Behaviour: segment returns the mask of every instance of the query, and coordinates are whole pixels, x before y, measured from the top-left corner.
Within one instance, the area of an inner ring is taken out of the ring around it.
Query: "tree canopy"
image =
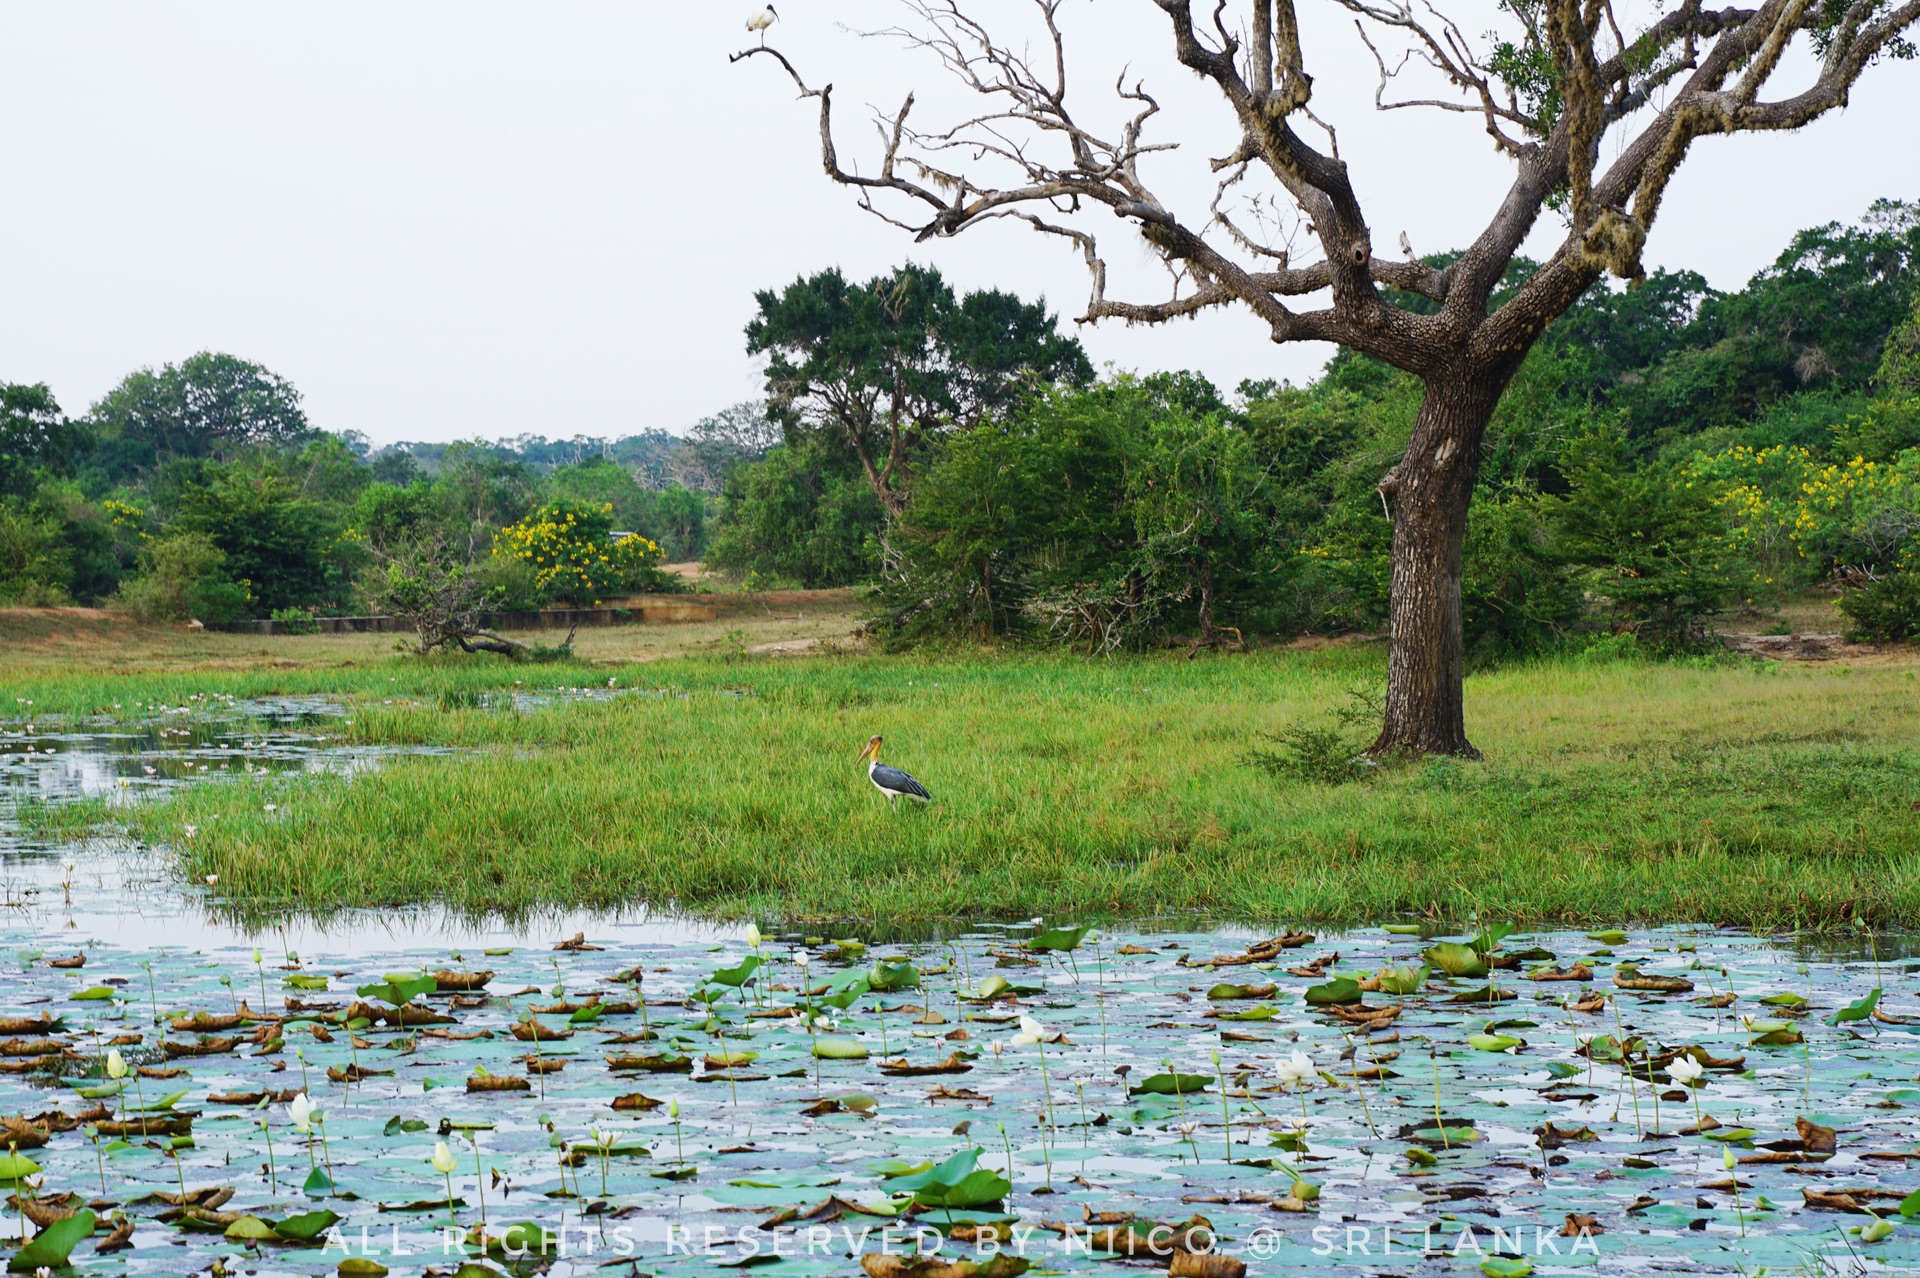
[[[1057,382],[1085,384],[1093,372],[1079,341],[1061,333],[1043,303],[1029,304],[996,289],[957,295],[936,270],[908,264],[856,287],[836,267],[756,295],[758,313],[746,328],[749,353],[768,355],[767,387],[771,412],[792,441],[810,433],[850,452],[884,507],[897,515],[910,497],[916,456],[928,440],[948,429],[969,430],[988,414],[1000,412],[1037,387]]]

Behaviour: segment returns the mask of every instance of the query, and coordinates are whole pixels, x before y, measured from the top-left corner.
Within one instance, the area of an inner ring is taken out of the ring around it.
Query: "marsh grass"
[[[440,675],[407,662],[357,674],[352,687],[401,690],[355,706],[355,740],[464,747],[458,755],[402,758],[354,779],[250,780],[193,788],[127,815],[143,838],[179,848],[185,875],[218,874],[222,902],[255,913],[433,902],[473,911],[632,904],[720,915],[902,921],[984,916],[1193,914],[1325,922],[1492,911],[1517,920],[1616,923],[1635,918],[1822,927],[1849,917],[1889,922],[1920,918],[1919,703],[1910,669],[1546,661],[1479,674],[1468,682],[1469,728],[1488,760],[1400,764],[1342,786],[1271,775],[1247,763],[1248,746],[1291,723],[1323,719],[1354,685],[1378,681],[1376,651],[1336,649],[1203,660],[853,657],[734,661],[685,659],[620,670],[640,691],[609,702],[489,712],[425,686]],[[894,812],[872,791],[853,755],[872,733],[886,735],[886,759],[923,779],[936,802]]]

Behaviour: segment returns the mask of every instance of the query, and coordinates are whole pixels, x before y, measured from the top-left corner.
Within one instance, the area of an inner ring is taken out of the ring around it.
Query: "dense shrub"
[[[1891,574],[1858,589],[1849,591],[1840,599],[1839,608],[1854,623],[1848,637],[1857,641],[1896,642],[1920,639],[1920,572],[1905,571]]]
[[[119,605],[137,618],[148,621],[230,621],[250,615],[254,601],[247,584],[229,576],[227,556],[205,533],[176,532],[149,541],[141,551],[139,572],[121,586]]]
[[[707,566],[749,581],[817,588],[851,585],[871,579],[880,565],[880,533],[886,517],[878,497],[851,461],[816,443],[773,447],[758,463],[734,468],[727,477],[705,555]]]
[[[494,545],[494,556],[531,569],[534,595],[539,601],[562,600],[577,606],[597,606],[609,597],[636,591],[659,592],[676,589],[676,581],[660,570],[665,555],[654,541],[633,532],[616,538],[611,505],[561,500],[541,507],[522,520],[500,530]]]

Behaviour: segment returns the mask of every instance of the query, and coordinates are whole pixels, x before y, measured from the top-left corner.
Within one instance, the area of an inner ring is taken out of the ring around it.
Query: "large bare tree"
[[[1120,117],[1107,129],[1088,124],[1068,100],[1069,58],[1057,0],[1035,0],[1035,40],[999,36],[957,0],[903,0],[909,19],[889,33],[938,61],[981,101],[977,114],[929,128],[912,119],[914,96],[880,121],[877,162],[844,168],[835,142],[832,85],[813,89],[786,55],[770,45],[734,55],[778,60],[806,98],[816,99],[826,175],[860,192],[860,205],[925,241],[1009,217],[1071,242],[1084,256],[1093,288],[1082,322],[1160,323],[1223,305],[1249,309],[1278,342],[1333,341],[1420,377],[1425,389],[1406,454],[1378,483],[1393,522],[1389,678],[1383,726],[1373,751],[1475,755],[1464,728],[1460,562],[1483,434],[1498,400],[1541,332],[1606,273],[1638,281],[1643,248],[1674,173],[1702,135],[1793,130],[1845,104],[1858,77],[1881,58],[1913,55],[1904,33],[1920,18],[1920,0],[1767,0],[1755,7],[1708,8],[1704,0],[1683,0],[1627,37],[1609,0],[1501,0],[1510,35],[1476,40],[1425,0],[1326,0],[1349,11],[1379,66],[1378,107],[1459,111],[1483,126],[1513,171],[1493,218],[1459,257],[1444,267],[1380,257],[1333,132],[1314,115],[1295,0],[1214,0],[1196,17],[1191,0],[1132,0],[1159,9],[1176,60],[1215,88],[1227,114],[1212,165],[1220,186],[1207,210],[1180,212],[1151,188],[1142,168],[1175,144],[1148,136],[1160,106],[1141,81],[1116,83]],[[1109,298],[1107,260],[1086,216],[1104,209],[1130,224],[1174,274],[1173,295],[1157,302]],[[1249,176],[1276,183],[1318,242],[1314,260],[1300,263],[1237,210]],[[1496,307],[1489,302],[1542,218],[1551,219],[1560,242]],[[1416,71],[1438,79],[1439,88],[1398,96],[1396,79]],[[1107,20],[1121,0],[1100,0]]]

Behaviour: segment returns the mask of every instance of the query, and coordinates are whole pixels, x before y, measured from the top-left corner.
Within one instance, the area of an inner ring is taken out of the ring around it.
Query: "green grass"
[[[1353,649],[1201,659],[1083,660],[992,655],[947,659],[852,657],[726,663],[691,659],[621,667],[622,681],[654,684],[660,694],[511,715],[439,706],[432,669],[400,663],[360,673],[357,739],[467,746],[458,756],[402,759],[363,777],[203,787],[132,816],[144,837],[185,848],[184,872],[220,875],[220,895],[246,913],[440,901],[465,911],[647,903],[657,910],[892,923],[950,917],[1211,915],[1258,920],[1344,923],[1412,913],[1458,917],[1472,910],[1538,922],[1706,921],[1772,927],[1920,921],[1920,705],[1911,668],[1547,662],[1476,675],[1468,684],[1469,729],[1488,761],[1429,760],[1344,786],[1280,779],[1247,764],[1248,752],[1289,723],[1325,724],[1347,688],[1380,679],[1378,652]],[[886,734],[885,759],[920,776],[938,801],[892,813],[853,758],[873,732]]]

